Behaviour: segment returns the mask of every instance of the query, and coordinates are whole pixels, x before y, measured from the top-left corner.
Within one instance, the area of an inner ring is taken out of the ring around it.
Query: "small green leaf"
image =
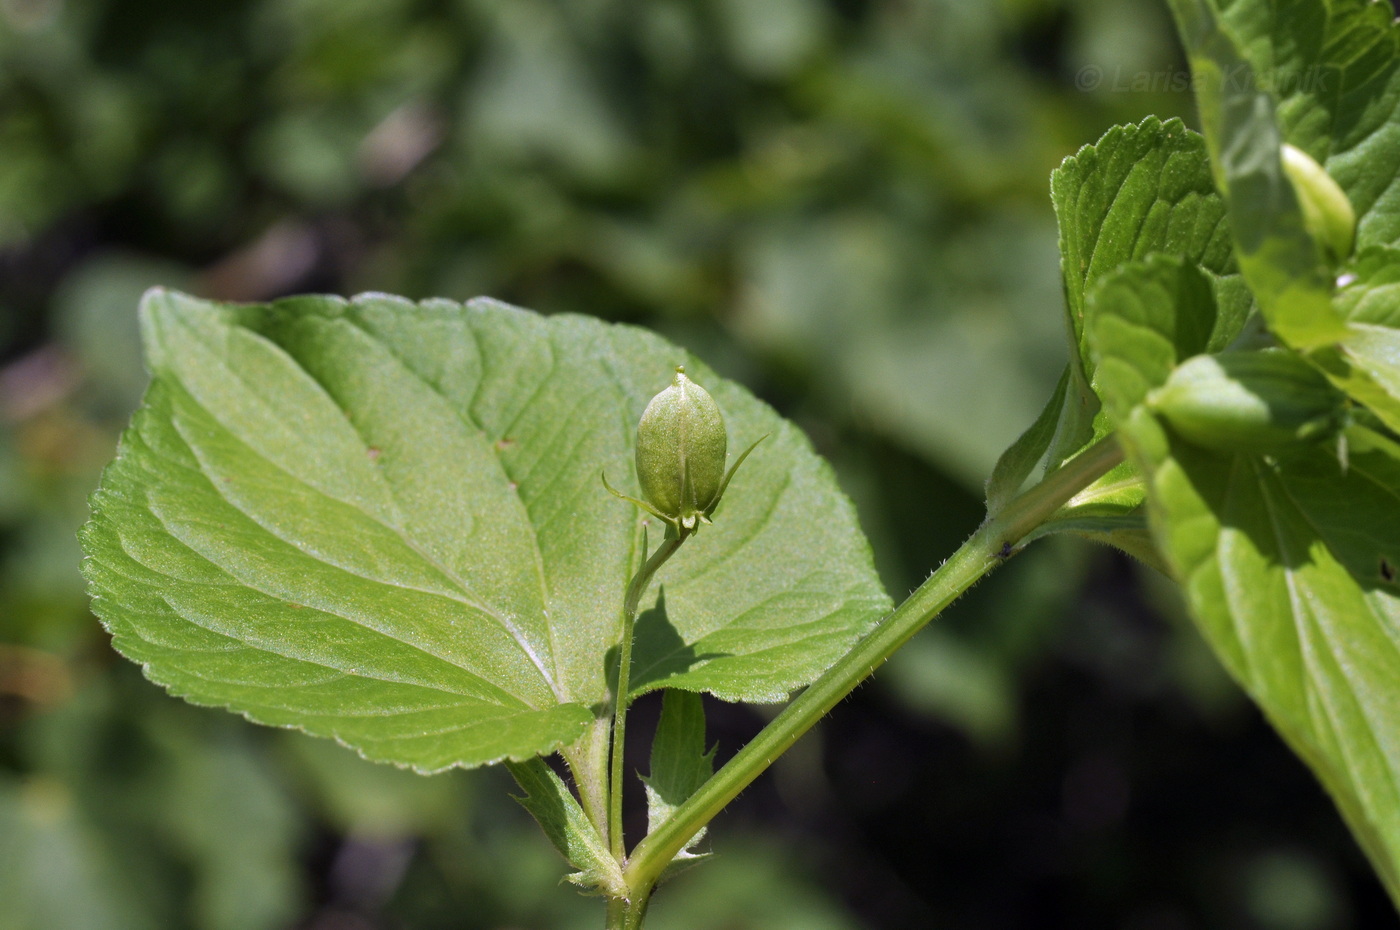
[[[1105,300],[1125,308],[1135,308],[1140,299],[1147,308],[1163,302],[1181,308],[1181,323],[1173,333],[1175,345],[1153,347],[1174,359],[1178,349],[1185,355],[1216,349],[1235,335],[1240,325],[1239,287],[1236,282],[1219,277],[1179,257],[1154,252],[1143,260],[1122,264],[1096,278],[1085,294],[1086,311]],[[1142,509],[1146,493],[1138,467],[1129,459],[1075,496],[1037,535],[1063,532],[1116,546],[1128,554],[1161,570],[1162,559],[1144,533]],[[1108,415],[1123,390],[1115,381],[1125,376],[1111,360],[1094,356],[1096,386],[1108,411],[1095,419],[1095,435],[1104,435],[1113,428],[1114,418]],[[1102,325],[1130,324],[1131,310],[1123,309],[1121,318]],[[1140,385],[1131,385],[1135,398]],[[1224,314],[1218,311],[1221,304],[1228,308]],[[1164,363],[1168,372],[1174,362]]]
[[[1130,458],[1147,478],[1150,527],[1174,577],[1182,583],[1193,617],[1225,665],[1329,790],[1393,897],[1400,901],[1400,598],[1394,567],[1400,556],[1400,465],[1394,447],[1353,428],[1349,468],[1326,446],[1305,445],[1283,457],[1209,451],[1179,438],[1143,403],[1149,392],[1163,383],[1178,362],[1202,349],[1198,324],[1210,288],[1190,265],[1161,260],[1125,268],[1090,294],[1088,331],[1096,354],[1104,399]]]
[[[507,767],[526,794],[515,798],[537,821],[555,847],[578,872],[567,876],[568,880],[590,890],[596,890],[613,897],[626,896],[626,883],[619,864],[612,856],[598,831],[561,778],[541,758],[533,758],[523,762],[508,762]]]
[[[1139,263],[1123,266],[1100,282],[1089,296],[1091,323],[1090,335],[1098,363],[1098,376],[1107,411],[1118,424],[1134,415],[1139,405],[1144,403],[1150,390],[1164,383],[1180,360],[1208,351],[1215,303],[1209,280],[1197,267],[1170,256],[1159,255]]]
[[[1225,220],[1225,206],[1214,187],[1204,140],[1176,119],[1163,122],[1151,116],[1136,126],[1118,126],[1062,163],[1052,175],[1052,197],[1060,227],[1061,256],[1071,331],[1087,380],[1092,380],[1094,365],[1083,331],[1084,296],[1097,280],[1122,265],[1161,251],[1186,258],[1217,276],[1237,275]],[[1240,316],[1222,322],[1222,327],[1242,325],[1246,303],[1232,307]]]
[[[713,774],[714,748],[705,750],[706,733],[704,709],[701,697],[693,693],[668,689],[664,692],[662,711],[652,745],[649,776],[644,779],[648,803],[648,832],[654,831],[662,823]],[[703,829],[686,845],[687,850],[703,837]]]
[[[679,363],[704,378],[739,444],[772,434],[741,470],[715,516],[718,527],[695,538],[660,574],[639,630],[654,647],[640,687],[680,686],[735,700],[776,700],[811,681],[889,609],[851,506],[801,433],[742,389],[715,376],[685,352],[641,330],[570,316],[547,318],[491,301],[414,303],[386,296],[296,298],[265,305],[225,305],[153,290],[142,305],[153,382],[97,492],[83,538],[94,605],[119,651],[144,666],[148,677],[194,702],[226,707],[257,721],[336,738],[370,758],[430,771],[540,755],[577,740],[609,698],[605,659],[620,637],[621,603],[642,539],[641,516],[605,491],[598,471],[636,493],[632,472],[636,420]]]
[[[1051,453],[1052,464],[1063,462],[1103,431],[1092,422],[1100,406],[1094,393],[1095,369],[1084,331],[1085,294],[1095,282],[1121,265],[1160,252],[1183,256],[1211,274],[1222,305],[1214,341],[1222,346],[1237,334],[1250,307],[1250,298],[1238,276],[1225,217],[1226,207],[1215,189],[1204,140],[1175,119],[1163,122],[1152,116],[1138,125],[1114,127],[1095,143],[1066,159],[1052,175],[1052,197],[1060,230],[1060,249],[1068,315],[1072,384]]]
[[[986,505],[989,516],[995,516],[1017,493],[1043,458],[1053,440],[1062,411],[1071,373],[1067,368],[1050,399],[1037,418],[1000,457],[986,483]]]
[[[1175,336],[1182,345],[1192,347],[1187,354],[1216,349],[1234,337],[1240,329],[1244,306],[1238,280],[1215,275],[1178,257],[1155,251],[1144,260],[1121,264],[1095,278],[1084,296],[1086,309],[1103,292],[1126,291],[1126,299],[1132,300],[1138,290],[1159,291],[1158,300],[1177,301],[1183,309],[1181,326]],[[1041,533],[1064,532],[1116,546],[1130,555],[1160,569],[1160,557],[1144,536],[1141,510],[1145,495],[1142,478],[1134,462],[1125,461],[1071,499],[1061,511],[1043,527]],[[1107,387],[1121,373],[1103,367],[1103,360],[1094,357],[1095,387],[1108,405],[1116,394]],[[1102,413],[1094,419],[1094,436],[1106,435],[1113,427],[1113,419]]]
[[[648,833],[652,832],[668,820],[674,811],[711,777],[716,746],[705,750],[706,733],[704,707],[700,694],[669,689],[664,692],[662,711],[652,745],[649,776],[643,778],[648,804]],[[694,848],[704,837],[708,829],[703,827],[688,840],[662,873],[660,881],[665,881],[701,862],[710,858],[710,854],[692,852]]]

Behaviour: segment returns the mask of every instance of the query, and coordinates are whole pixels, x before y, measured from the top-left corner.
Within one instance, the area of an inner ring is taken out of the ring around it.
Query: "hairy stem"
[[[644,898],[666,867],[690,839],[786,750],[913,635],[977,581],[1006,560],[1025,536],[1052,516],[1067,501],[1122,461],[1122,453],[1114,436],[1105,437],[1006,505],[996,517],[989,519],[902,604],[871,633],[795,699],[659,827],[640,842],[625,865],[624,877],[632,894]]]
[[[610,898],[607,905],[607,913],[605,930],[640,930],[646,909],[646,899]]]
[[[614,702],[611,760],[608,787],[608,834],[610,851],[620,864],[624,861],[626,853],[622,826],[625,731],[626,716],[629,704],[632,643],[637,612],[642,595],[657,571],[675,552],[689,534],[669,527],[664,541],[630,581],[624,600]]]

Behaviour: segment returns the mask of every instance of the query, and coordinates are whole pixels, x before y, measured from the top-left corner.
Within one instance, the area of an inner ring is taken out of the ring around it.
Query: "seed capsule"
[[[677,367],[673,383],[654,397],[645,409],[638,426],[636,453],[637,476],[645,498],[660,515],[692,530],[699,520],[708,518],[722,492],[726,479],[727,432],[721,411],[709,393],[686,376],[682,367]]]
[[[1198,446],[1226,452],[1278,453],[1298,444],[1316,442],[1334,436],[1346,424],[1347,408],[1344,395],[1304,359],[1290,351],[1272,349],[1194,356],[1177,367],[1162,386],[1148,394],[1147,406],[1162,416],[1179,435]]]
[[[1320,164],[1303,151],[1289,144],[1283,144],[1281,152],[1282,165],[1293,185],[1302,210],[1305,227],[1327,254],[1332,264],[1337,264],[1349,257],[1353,250],[1356,226],[1356,216],[1353,207],[1345,193]]]

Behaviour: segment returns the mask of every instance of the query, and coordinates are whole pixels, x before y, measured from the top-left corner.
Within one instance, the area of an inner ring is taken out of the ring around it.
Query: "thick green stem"
[[[609,898],[607,906],[607,915],[605,930],[640,930],[646,910],[646,899],[641,900],[621,898]]]
[[[632,645],[636,617],[641,598],[656,572],[678,549],[689,533],[668,527],[665,540],[638,571],[629,584],[624,600],[614,702],[612,745],[608,793],[609,805],[608,826],[609,848],[619,863],[623,863],[626,853],[622,827],[625,729],[629,700]]]
[[[1008,504],[997,516],[988,520],[902,604],[871,633],[791,703],[660,826],[635,847],[623,874],[631,893],[644,899],[662,872],[688,841],[789,747],[930,620],[1015,551],[1020,541],[1074,496],[1123,460],[1115,438],[1110,436],[1099,441]]]

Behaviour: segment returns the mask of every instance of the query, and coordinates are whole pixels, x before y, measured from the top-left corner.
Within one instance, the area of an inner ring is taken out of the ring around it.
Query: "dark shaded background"
[[[0,929],[597,928],[602,907],[557,884],[565,867],[490,770],[425,779],[360,761],[343,748],[172,701],[113,654],[85,605],[74,535],[97,476],[144,384],[133,314],[141,290],[157,282],[211,297],[254,300],[301,291],[383,290],[418,297],[492,295],[545,312],[579,312],[651,326],[746,384],[807,430],[857,502],[889,589],[902,598],[980,521],[980,484],[996,455],[1037,413],[1065,360],[1049,171],[1115,122],[1192,113],[1167,14],[1154,0],[276,0],[0,0]],[[712,861],[661,890],[652,928],[1060,928],[1311,930],[1394,926],[1394,914],[1326,798],[1209,657],[1164,579],[1108,551],[1046,541],[1018,558],[907,647],[714,824]],[[713,704],[710,725],[726,757],[772,712]]]

